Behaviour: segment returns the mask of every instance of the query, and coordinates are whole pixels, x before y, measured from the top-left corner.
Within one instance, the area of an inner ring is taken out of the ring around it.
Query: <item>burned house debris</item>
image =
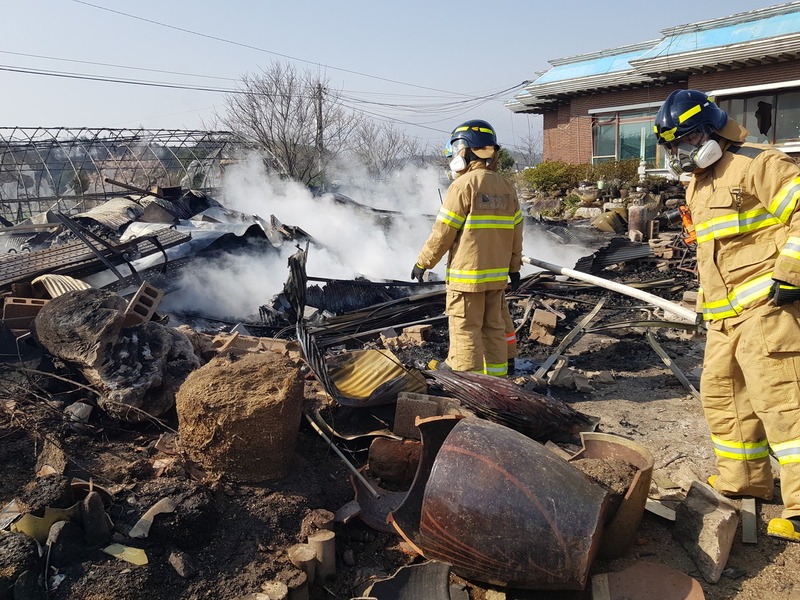
[[[742,507],[697,486],[712,463],[693,390],[697,383],[702,332],[691,321],[694,274],[684,264],[677,227],[644,241],[592,227],[526,217],[533,238],[581,249],[575,275],[531,268],[510,300],[520,347],[516,376],[506,379],[429,368],[447,347],[444,283],[309,276],[306,268],[316,254],[334,251],[301,226],[231,210],[208,194],[174,187],[127,189],[128,194],[77,214],[51,213],[0,229],[0,291],[3,299],[0,428],[5,479],[0,487],[0,598],[334,598],[588,599],[653,598],[631,581],[644,572],[654,587],[683,590],[662,597],[723,599],[740,590],[751,559],[737,532]],[[173,303],[183,274],[207,268],[204,258],[246,252],[282,265],[273,297],[252,298],[252,314],[212,314]],[[403,215],[356,207],[381,228]]]

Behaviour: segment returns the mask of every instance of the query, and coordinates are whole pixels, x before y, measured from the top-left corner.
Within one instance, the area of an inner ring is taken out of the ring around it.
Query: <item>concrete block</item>
[[[552,386],[568,388],[573,388],[575,384],[574,379],[574,370],[568,366],[568,360],[565,358],[559,358],[556,362],[554,367],[549,375],[548,382]]]
[[[421,439],[420,433],[415,423],[416,417],[425,418],[439,416],[439,405],[437,397],[428,395],[410,392],[400,392],[397,399],[393,433],[405,438],[409,438],[417,440]]]
[[[529,339],[534,340],[546,345],[553,345],[555,342],[555,336],[553,335],[557,322],[557,318],[554,313],[536,308],[532,316],[529,332]]]
[[[31,323],[43,306],[47,304],[50,300],[44,299],[17,297],[9,296],[4,299],[3,310],[3,318],[10,329],[25,329],[29,327]]]
[[[152,286],[147,281],[144,281],[129,302],[125,312],[125,318],[123,326],[126,327],[141,323],[149,322],[155,313],[156,309],[164,295],[164,292]]]
[[[732,502],[717,492],[709,485],[696,481],[690,487],[686,499],[676,508],[676,520],[672,536],[682,544],[707,582],[712,583],[718,582],[726,565],[739,523],[739,514]]]

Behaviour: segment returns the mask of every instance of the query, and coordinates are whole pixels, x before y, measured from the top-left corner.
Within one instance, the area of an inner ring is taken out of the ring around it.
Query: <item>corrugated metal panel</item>
[[[38,276],[50,273],[69,274],[97,272],[106,268],[103,262],[82,242],[72,242],[29,253],[6,255],[0,255],[0,290],[14,283],[29,280]],[[154,234],[162,247],[167,248],[189,241],[192,237],[165,227]],[[149,239],[136,240],[137,249],[142,257],[160,251]],[[124,262],[121,256],[113,253],[103,246],[93,241],[94,247],[104,254],[114,265]]]
[[[69,291],[84,290],[93,287],[78,279],[63,275],[49,274],[37,277],[31,281],[31,283],[41,285],[49,294],[51,298],[55,298]]]
[[[399,390],[424,394],[427,388],[424,379],[419,372],[409,372],[389,350],[362,350],[347,353],[345,362],[329,370],[331,379],[340,393],[341,397],[336,399],[345,405],[344,399],[355,400],[358,407],[395,402]]]
[[[780,40],[797,34],[800,29],[800,1],[716,19],[668,28],[661,32],[665,37],[660,43],[640,56],[637,60],[644,61],[663,59],[687,53],[697,53],[708,50],[718,53],[737,48],[750,47],[762,45],[766,42],[767,46],[780,45]]]
[[[781,38],[762,40],[751,43],[729,47],[719,47],[700,50],[688,51],[683,54],[672,54],[665,56],[660,56],[633,62],[634,66],[639,73],[656,75],[665,72],[675,72],[737,62],[747,61],[752,59],[759,60],[764,57],[777,57],[781,55],[796,57],[800,52],[800,32]]]
[[[85,212],[75,215],[74,219],[87,218],[96,221],[115,231],[118,231],[131,222],[141,217],[143,213],[143,207],[132,200],[128,198],[115,198]]]

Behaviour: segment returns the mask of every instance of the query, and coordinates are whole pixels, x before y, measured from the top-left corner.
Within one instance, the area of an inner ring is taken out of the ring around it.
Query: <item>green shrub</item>
[[[522,175],[522,185],[530,188],[536,190],[548,192],[565,190],[577,186],[580,179],[580,174],[584,172],[578,166],[560,161],[545,161],[531,168],[525,170]]]
[[[624,160],[617,160],[598,163],[592,166],[591,175],[591,179],[595,181],[602,180],[608,182],[615,181],[621,184],[635,184],[638,180],[638,169],[640,161],[637,159],[628,159]]]

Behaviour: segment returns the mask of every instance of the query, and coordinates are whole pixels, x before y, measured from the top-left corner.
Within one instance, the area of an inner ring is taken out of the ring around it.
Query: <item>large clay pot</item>
[[[635,539],[645,508],[651,482],[654,463],[653,455],[642,446],[630,440],[614,435],[595,432],[582,432],[581,436],[583,449],[569,460],[577,460],[583,458],[612,458],[624,461],[636,468],[636,472],[631,483],[618,508],[614,511],[609,511],[608,520],[605,526],[599,551],[599,556],[604,559],[610,559],[622,556],[630,549]]]
[[[581,589],[585,587],[590,566],[599,546],[607,503],[607,494],[574,467],[538,443],[508,427],[477,418],[435,417],[417,422],[423,439],[422,458],[414,481],[404,501],[388,518],[397,531],[425,557],[452,564],[454,572],[463,577],[497,585],[526,589]]]

